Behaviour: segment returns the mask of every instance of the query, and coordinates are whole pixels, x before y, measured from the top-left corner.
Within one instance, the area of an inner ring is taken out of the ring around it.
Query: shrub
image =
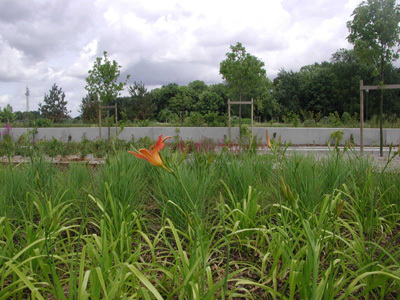
[[[315,120],[313,119],[307,119],[301,124],[305,127],[314,127],[316,124]]]
[[[321,119],[318,123],[321,125],[328,127],[340,127],[341,123],[340,117],[339,116],[337,112],[335,111],[334,113],[330,113],[329,116],[326,116]]]
[[[204,125],[205,121],[204,117],[201,113],[197,112],[191,112],[189,116],[184,119],[184,125],[189,126],[200,126]]]
[[[227,118],[223,116],[219,116],[218,113],[214,112],[210,112],[205,115],[204,114],[204,119],[207,125],[211,127],[226,126],[227,124],[226,119]]]
[[[147,119],[143,120],[139,120],[137,124],[138,124],[138,127],[148,127],[150,123],[151,122]]]
[[[299,115],[293,112],[290,112],[284,116],[283,117],[284,122],[288,124],[292,123],[294,127],[298,127],[300,122],[300,120]]]
[[[42,118],[38,118],[38,119],[30,121],[29,124],[30,127],[51,127],[52,125],[52,121],[48,119]]]
[[[174,113],[168,109],[165,109],[160,111],[157,117],[158,121],[162,122],[177,123],[179,122],[179,116]]]
[[[357,123],[356,119],[349,114],[348,112],[344,112],[342,115],[341,120],[344,126],[352,127],[356,125]]]

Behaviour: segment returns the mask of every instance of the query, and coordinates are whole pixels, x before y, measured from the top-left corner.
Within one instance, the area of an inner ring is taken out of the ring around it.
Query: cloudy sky
[[[173,82],[183,85],[195,80],[202,80],[208,84],[223,82],[219,73],[219,65],[232,45],[241,42],[248,52],[262,60],[269,78],[273,79],[280,69],[298,71],[301,66],[330,59],[331,55],[338,49],[352,47],[346,40],[348,33],[346,22],[351,19],[351,13],[362,0],[201,0],[0,0],[0,108],[10,103],[15,111],[26,111],[25,90],[28,84],[30,92],[30,109],[35,111],[54,83],[63,89],[72,116],[77,116],[82,97],[86,95],[85,80],[96,58],[102,56],[103,51],[107,51],[110,60],[115,60],[122,66],[121,71],[123,79],[130,73],[129,85],[135,81],[144,83],[149,90]]]

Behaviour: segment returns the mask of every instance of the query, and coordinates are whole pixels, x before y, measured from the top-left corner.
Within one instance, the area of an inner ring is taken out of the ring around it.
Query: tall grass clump
[[[115,148],[108,153],[106,163],[95,168],[86,164],[72,163],[66,167],[56,166],[35,155],[28,164],[0,165],[0,299],[319,299],[398,299],[400,287],[399,171],[396,167],[397,157],[389,157],[386,164],[375,164],[371,158],[358,156],[350,151],[341,152],[334,148],[329,156],[295,155],[286,153],[280,144],[273,142],[267,154],[190,151],[164,149],[159,161],[157,156],[162,147],[148,149],[156,152],[137,151],[135,156]],[[154,165],[143,159],[142,153],[148,153]]]
[[[173,220],[176,225],[182,229],[186,227],[191,219],[200,220],[209,218],[213,205],[212,199],[216,199],[218,196],[216,190],[218,183],[217,171],[212,163],[211,159],[199,164],[204,158],[200,155],[191,157],[186,161],[179,162],[180,159],[175,158],[176,162],[172,173],[164,172],[164,170],[156,170],[152,172],[151,183],[153,187],[153,197],[164,216]]]
[[[144,197],[147,177],[144,175],[149,167],[141,163],[136,160],[132,159],[132,155],[126,152],[122,152],[117,155],[114,155],[108,158],[105,165],[100,169],[96,176],[98,175],[95,195],[104,200],[108,199],[107,193],[110,192],[113,198],[116,199],[125,207],[129,206],[135,209],[142,204],[141,198]]]

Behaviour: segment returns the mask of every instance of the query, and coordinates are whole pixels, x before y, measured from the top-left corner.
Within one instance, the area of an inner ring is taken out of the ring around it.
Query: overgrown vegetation
[[[228,145],[219,153],[192,148],[191,152],[170,147],[162,150],[165,163],[174,170],[172,174],[138,159],[114,145],[113,150],[107,150],[108,158],[105,164],[94,169],[83,164],[73,163],[67,168],[56,167],[45,161],[34,149],[29,164],[0,165],[0,299],[297,299],[395,299],[399,298],[400,282],[399,173],[389,166],[383,169],[369,159],[346,152],[335,151],[327,158],[286,154],[284,145],[272,139],[267,155],[257,155],[250,151],[235,152]],[[134,147],[148,147],[151,141],[142,141]]]

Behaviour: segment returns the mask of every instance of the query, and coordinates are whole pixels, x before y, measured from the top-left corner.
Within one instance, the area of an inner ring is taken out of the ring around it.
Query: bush
[[[290,124],[291,123],[292,123],[294,127],[298,127],[300,122],[300,120],[299,115],[293,112],[290,112],[284,116],[283,117],[284,123]]]
[[[237,116],[231,116],[231,124],[234,125],[238,125],[239,123],[239,117]],[[241,124],[251,125],[251,119],[249,118],[242,118],[241,120]]]
[[[350,117],[352,116],[347,112],[343,112],[341,120],[343,124],[344,125],[348,127],[352,127],[356,125],[357,125],[358,121],[355,119],[359,116],[354,117]]]
[[[200,126],[204,125],[205,121],[204,117],[201,113],[197,112],[191,112],[189,116],[185,118],[183,123],[184,123],[185,126]]]
[[[143,120],[139,120],[137,123],[138,127],[148,127],[150,123],[151,122],[147,119]]]
[[[340,117],[339,116],[337,112],[335,111],[334,113],[330,113],[329,116],[326,116],[321,119],[318,123],[321,125],[328,127],[340,127],[341,123]]]
[[[341,120],[337,111],[333,112],[335,113],[330,113],[329,116],[331,124],[335,127],[337,127],[341,125]]]
[[[305,127],[314,127],[316,124],[315,120],[313,119],[307,119],[301,124]]]
[[[174,113],[168,109],[165,109],[160,111],[157,117],[158,121],[162,122],[173,123],[178,123],[179,121],[179,116]]]
[[[52,125],[52,121],[48,119],[42,118],[38,118],[38,119],[30,121],[29,124],[30,127],[51,127]]]
[[[226,118],[222,116],[219,116],[218,113],[214,112],[211,112],[204,115],[204,119],[207,125],[207,126],[214,127],[222,126],[226,126]]]

